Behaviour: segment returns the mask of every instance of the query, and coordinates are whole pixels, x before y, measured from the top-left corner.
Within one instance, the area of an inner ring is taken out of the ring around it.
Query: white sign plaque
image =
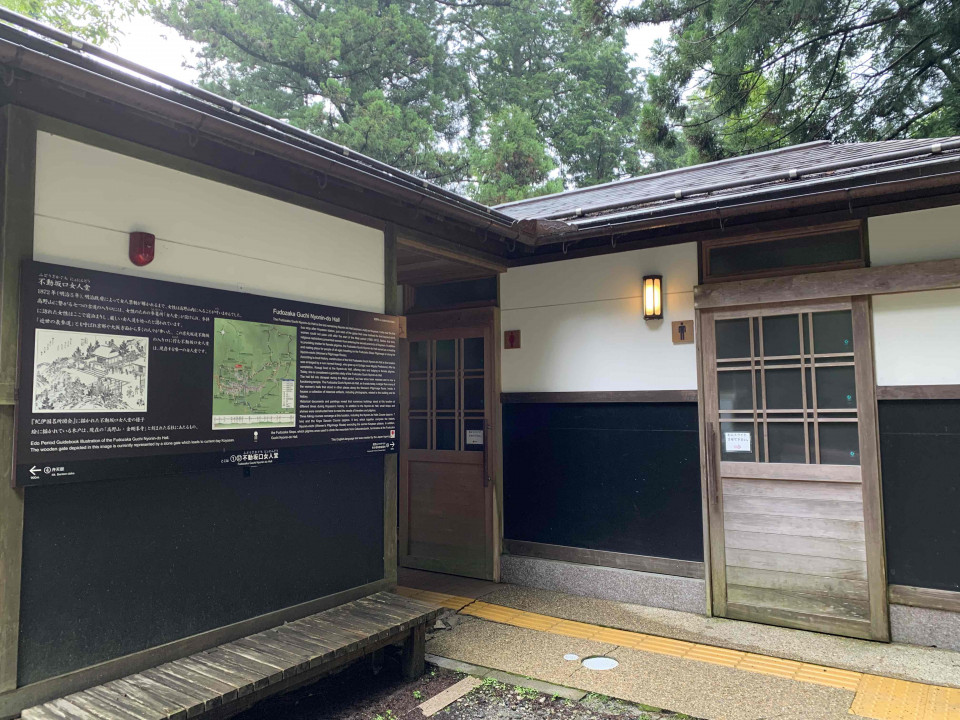
[[[746,453],[751,452],[751,434],[748,432],[724,432],[724,444],[725,452],[729,453],[742,452]]]
[[[483,430],[466,430],[466,445],[483,445]]]

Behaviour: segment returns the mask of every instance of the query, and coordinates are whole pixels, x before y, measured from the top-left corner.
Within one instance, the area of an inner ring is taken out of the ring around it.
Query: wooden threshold
[[[905,605],[914,607],[941,610],[960,613],[960,592],[954,591],[898,585],[889,585],[888,590],[889,602],[893,604]]]
[[[623,553],[517,540],[504,540],[504,549],[507,554],[581,564],[698,579],[704,579],[704,567],[702,562],[691,561],[651,556],[646,556]]]

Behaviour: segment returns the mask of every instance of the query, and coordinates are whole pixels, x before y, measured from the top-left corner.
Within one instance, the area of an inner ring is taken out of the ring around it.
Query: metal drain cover
[[[593,670],[610,670],[615,668],[620,664],[615,659],[602,656],[593,656],[583,659],[582,665],[587,668]]]

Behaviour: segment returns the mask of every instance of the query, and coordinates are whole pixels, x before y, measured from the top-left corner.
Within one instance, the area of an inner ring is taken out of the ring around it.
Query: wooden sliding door
[[[877,436],[876,406],[869,302],[865,297],[827,303],[701,311],[701,358],[713,611],[720,616],[876,640],[889,640]]]

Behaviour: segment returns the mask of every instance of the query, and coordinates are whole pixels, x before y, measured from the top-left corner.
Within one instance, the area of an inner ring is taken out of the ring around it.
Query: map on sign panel
[[[213,430],[225,430],[296,427],[297,328],[293,326],[215,318],[213,341],[214,366],[213,371]]]

